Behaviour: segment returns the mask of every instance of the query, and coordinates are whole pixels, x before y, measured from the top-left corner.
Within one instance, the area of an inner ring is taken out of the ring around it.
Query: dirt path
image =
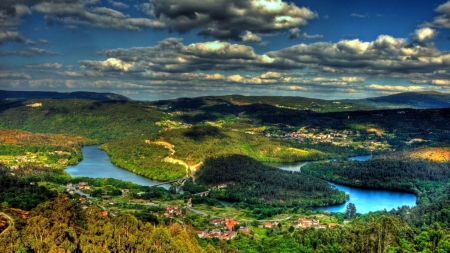
[[[0,236],[13,226],[14,226],[14,220],[8,215],[2,212],[0,212],[0,215],[5,216],[11,223],[5,230],[0,233]]]
[[[157,141],[153,142],[149,140],[145,140],[145,143],[149,144],[153,144],[162,146],[168,149],[171,153],[171,155],[174,155],[175,153],[174,147],[175,147],[174,145],[168,142],[162,141]]]
[[[175,154],[174,145],[168,142],[162,141],[155,141],[153,142],[149,140],[145,140],[145,143],[149,144],[153,144],[162,146],[166,148],[170,151],[170,156],[165,157],[164,160],[165,162],[182,165],[186,168],[186,173],[188,176],[193,175],[196,170],[198,170],[203,163],[203,162],[190,166],[182,160],[171,157]],[[189,173],[190,170],[190,174]]]

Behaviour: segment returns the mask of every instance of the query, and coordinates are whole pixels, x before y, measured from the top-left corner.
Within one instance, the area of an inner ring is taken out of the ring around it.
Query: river
[[[136,184],[149,186],[154,185],[160,183],[159,181],[152,180],[148,178],[144,177],[118,167],[111,163],[110,158],[105,151],[98,149],[98,146],[86,146],[82,148],[83,160],[78,164],[73,166],[69,166],[65,171],[73,177],[109,178],[119,179],[125,181],[130,181]],[[168,184],[166,185],[162,185],[166,190],[171,186]]]
[[[330,184],[343,191],[351,197],[343,204],[339,205],[316,208],[324,211],[335,212],[344,212],[348,203],[354,203],[358,213],[367,213],[373,211],[377,211],[386,209],[388,211],[394,208],[400,207],[404,205],[409,206],[416,206],[416,197],[414,194],[387,190],[375,190],[365,189],[342,185],[330,182]],[[295,163],[265,163],[283,170],[298,172],[301,172],[301,166],[312,162],[299,162]],[[368,155],[360,156],[349,157],[348,160],[353,161],[366,161],[372,156]],[[336,161],[336,159],[330,159],[327,161]]]
[[[324,211],[335,212],[344,212],[347,204],[350,202],[355,204],[358,213],[367,213],[371,211],[376,211],[384,209],[389,210],[405,205],[410,206],[414,206],[416,201],[415,195],[408,193],[384,190],[373,190],[363,189],[331,183],[329,183],[350,195],[350,199],[345,204],[318,208]],[[132,182],[141,185],[154,185],[160,182],[141,176],[129,171],[120,168],[112,164],[108,155],[103,150],[99,150],[97,146],[87,146],[82,148],[83,156],[83,160],[78,164],[74,166],[69,166],[65,171],[74,177],[81,176],[95,178],[113,178]],[[300,172],[301,166],[309,162],[303,162],[299,163],[279,163],[270,165],[286,170]],[[371,156],[357,156],[355,157],[350,157],[349,160],[366,161]],[[171,185],[165,185],[161,187],[168,189]]]

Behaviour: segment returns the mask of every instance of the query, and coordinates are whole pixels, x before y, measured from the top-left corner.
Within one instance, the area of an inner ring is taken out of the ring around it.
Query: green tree
[[[356,207],[353,203],[349,203],[346,207],[345,213],[345,217],[348,219],[351,219],[355,217],[356,215]]]

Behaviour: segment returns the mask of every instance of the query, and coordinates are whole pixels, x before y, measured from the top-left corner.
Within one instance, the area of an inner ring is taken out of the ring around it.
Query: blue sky
[[[433,90],[450,93],[450,1],[396,0],[286,1],[276,0],[4,0],[0,4],[0,90],[29,90],[70,92],[76,91],[114,92],[139,100],[154,100],[183,97],[232,94],[312,97],[326,99],[372,97],[402,92]]]

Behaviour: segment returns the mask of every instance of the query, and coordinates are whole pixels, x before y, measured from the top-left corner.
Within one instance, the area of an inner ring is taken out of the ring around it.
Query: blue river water
[[[81,162],[74,166],[69,166],[65,171],[73,177],[80,177],[103,178],[110,178],[119,179],[125,181],[130,181],[136,184],[149,186],[154,185],[160,183],[159,181],[152,180],[148,178],[144,177],[118,167],[111,163],[110,158],[105,151],[98,149],[98,146],[86,146],[82,148],[83,158]],[[171,185],[164,185],[160,187],[168,189]]]
[[[409,206],[416,206],[416,197],[414,194],[387,190],[377,190],[365,189],[342,185],[330,182],[330,184],[343,191],[351,197],[344,204],[338,205],[315,208],[325,211],[334,212],[344,212],[348,203],[354,203],[358,213],[367,213],[373,211],[388,210],[395,209],[404,205]],[[301,167],[311,162],[299,162],[297,163],[267,163],[267,164],[283,170],[301,172]],[[353,161],[367,161],[372,156],[368,155],[361,156],[349,157],[348,160]],[[334,161],[337,159],[329,159],[329,161]]]
[[[331,183],[330,184],[334,186],[350,195],[350,199],[344,204],[340,205],[316,208],[324,211],[335,212],[344,212],[347,204],[351,202],[355,205],[358,213],[367,213],[371,211],[377,211],[385,209],[390,210],[405,205],[410,206],[414,206],[416,201],[415,195],[408,193],[384,190],[373,190],[363,189]],[[120,168],[112,164],[108,155],[103,151],[98,149],[98,146],[87,146],[82,148],[83,156],[83,160],[77,165],[68,167],[65,171],[74,177],[81,176],[96,178],[113,178],[132,182],[141,185],[154,185],[161,182],[141,176],[129,171]],[[300,172],[301,166],[309,162],[303,162],[299,163],[287,163],[269,164],[281,169],[286,170]],[[371,156],[359,156],[347,158],[351,160],[366,161]],[[168,189],[171,185],[165,185],[161,187]]]

